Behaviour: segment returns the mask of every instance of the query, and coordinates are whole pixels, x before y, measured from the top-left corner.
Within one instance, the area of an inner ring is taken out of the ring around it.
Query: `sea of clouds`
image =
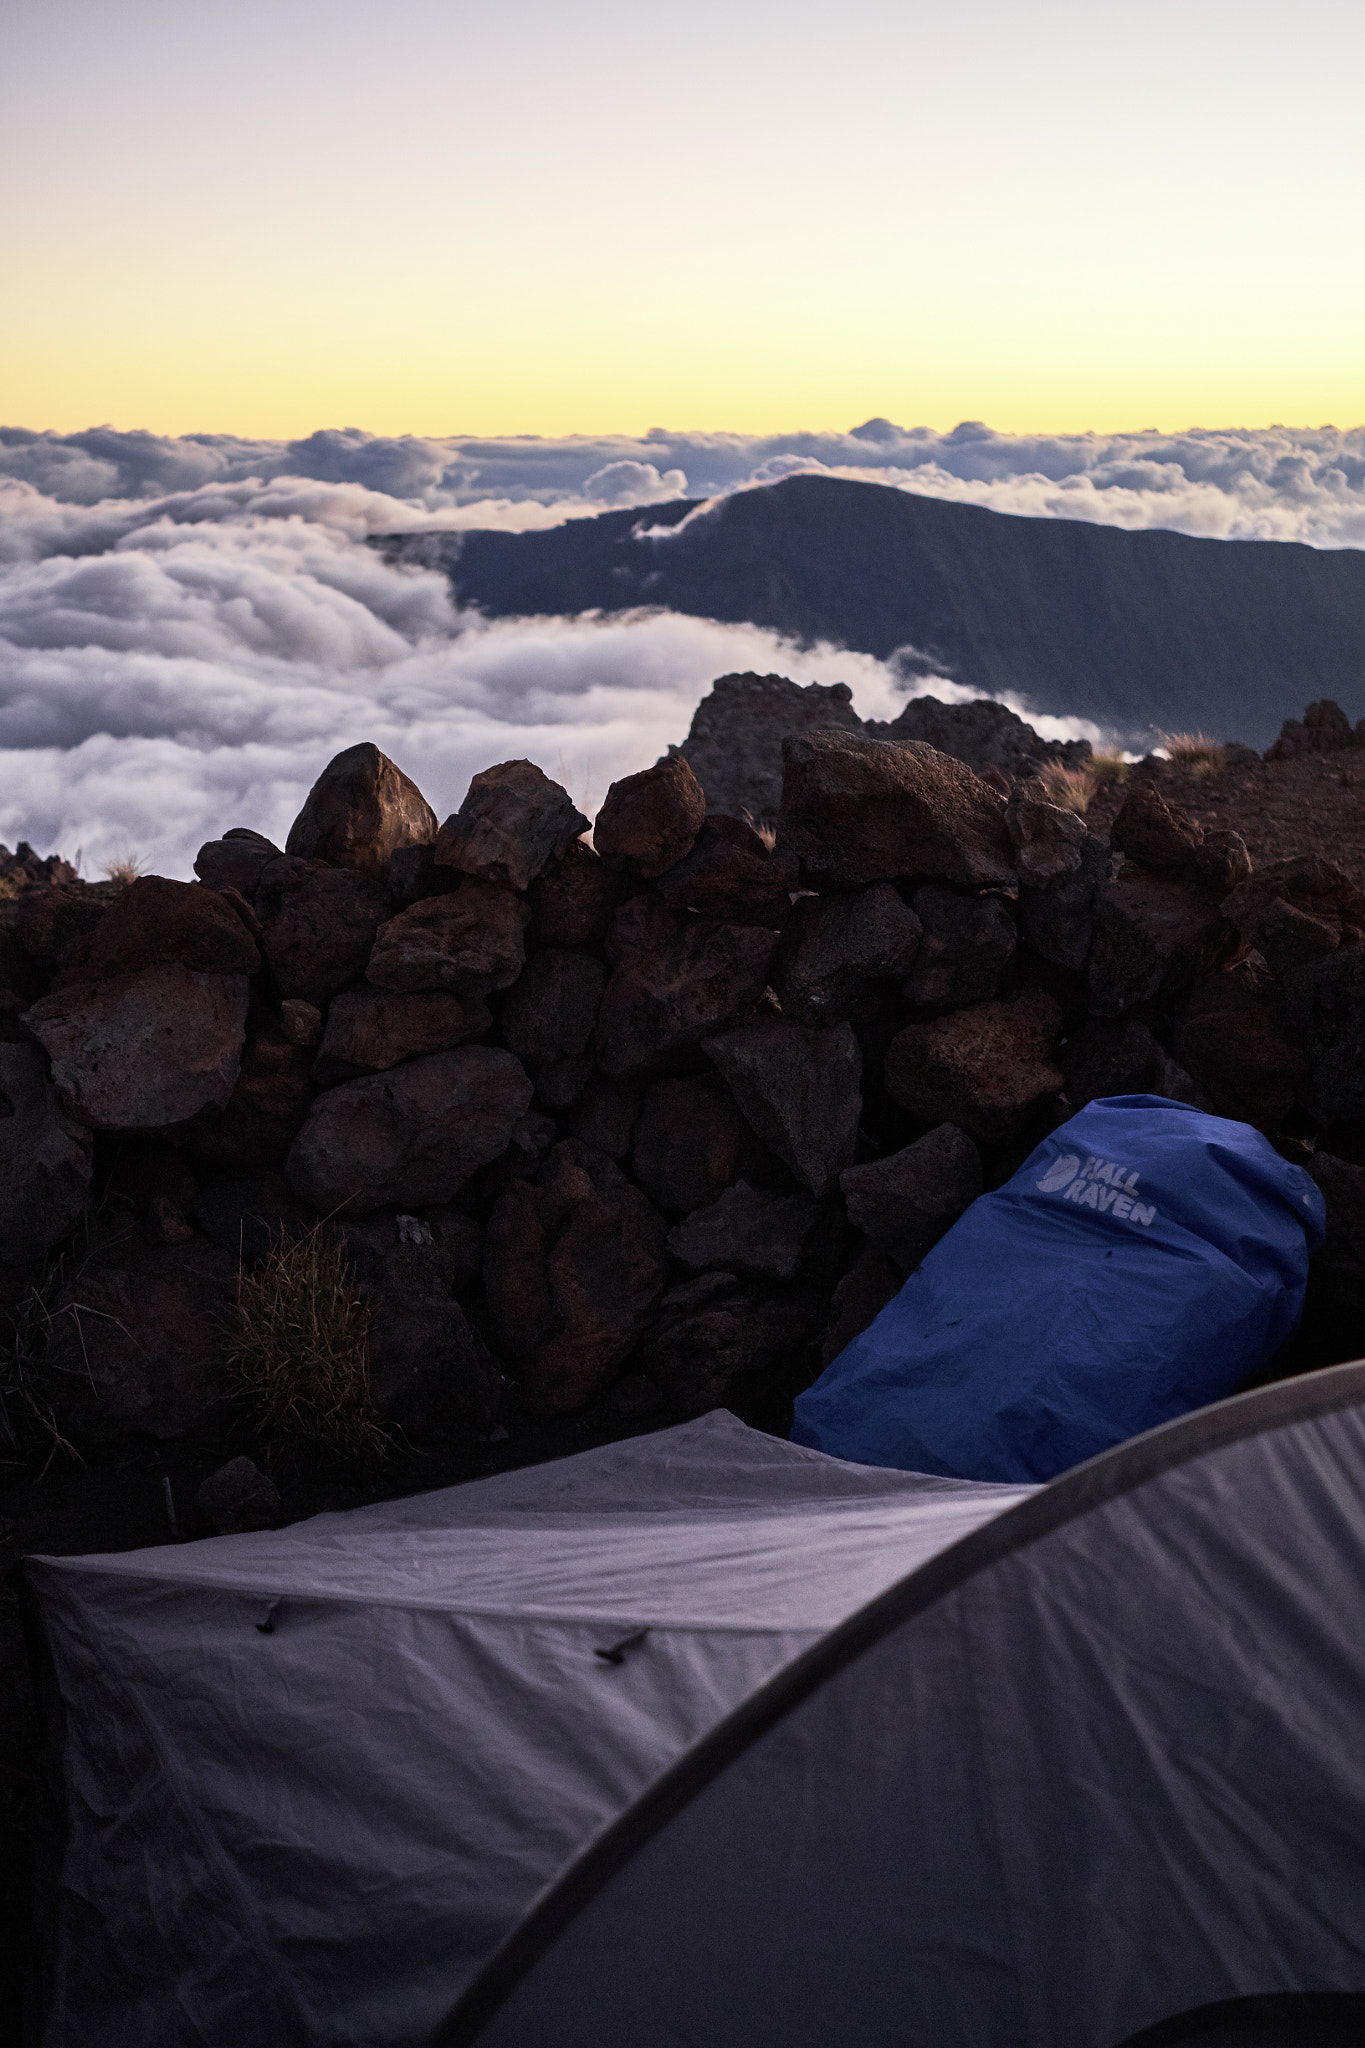
[[[197,845],[233,823],[282,837],[317,771],[340,747],[371,738],[415,777],[441,817],[457,806],[474,771],[525,754],[563,781],[591,815],[612,779],[648,763],[682,735],[714,676],[740,668],[782,672],[801,682],[846,680],[864,716],[892,717],[911,686],[895,665],[827,646],[797,647],[772,632],[656,611],[599,619],[486,620],[454,607],[444,577],[421,567],[388,565],[365,543],[374,533],[483,526],[527,528],[607,509],[719,495],[802,471],[853,477],[1019,513],[1334,546],[1365,546],[1365,428],[1014,438],[968,422],[946,434],[871,421],[847,434],[699,435],[549,439],[383,438],[347,428],[286,443],[207,435],[173,438],[103,429],[63,436],[0,428],[0,840],[80,855],[87,875],[129,855],[156,872],[187,876]],[[1011,700],[1049,734],[1101,737],[1093,728]],[[913,689],[965,697],[950,680],[914,678]]]

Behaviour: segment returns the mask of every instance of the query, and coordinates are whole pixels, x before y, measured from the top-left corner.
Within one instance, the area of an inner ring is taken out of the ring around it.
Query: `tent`
[[[856,1467],[752,1432],[724,1414],[555,1464],[269,1533],[107,1557],[27,1561],[52,1691],[67,1814],[50,1969],[50,2046],[442,2043],[453,2048],[1107,2048],[1135,2039],[1326,2041],[1329,2022],[1365,2023],[1365,1364],[1274,1385],[1164,1426],[1042,1487],[1007,1487]],[[1274,2015],[1274,2035],[1169,2032],[1205,2009]]]

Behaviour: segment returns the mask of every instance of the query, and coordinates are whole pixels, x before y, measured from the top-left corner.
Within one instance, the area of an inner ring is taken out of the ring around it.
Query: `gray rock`
[[[904,994],[917,1006],[938,1009],[956,1008],[993,997],[1017,945],[1017,929],[1010,904],[998,896],[963,896],[938,883],[924,883],[914,892],[913,907],[922,928],[922,938],[913,971],[904,983]]]
[[[790,737],[783,746],[783,791],[777,847],[796,856],[806,879],[815,888],[854,886],[880,880],[937,879],[975,888],[1014,884],[1013,851],[1005,825],[1003,799],[959,762],[918,742],[898,744],[835,729]]]
[[[597,818],[593,833],[596,850],[607,865],[649,878],[658,877],[690,852],[706,816],[706,799],[684,757],[674,753],[652,767],[613,783]]]
[[[1080,847],[1080,866],[1072,876],[1045,889],[1033,888],[1021,881],[1018,897],[1019,926],[1025,942],[1045,961],[1073,972],[1084,970],[1092,941],[1095,910],[1100,886],[1108,877],[1112,861],[1110,850],[1089,834]]]
[[[384,1071],[407,1059],[449,1049],[480,1036],[491,1027],[491,1014],[480,999],[437,990],[422,990],[400,993],[374,988],[346,989],[332,1001],[312,1075],[321,1087],[368,1072]]]
[[[1020,883],[1039,889],[1051,889],[1077,872],[1081,861],[1081,846],[1087,835],[1083,818],[1045,800],[1037,784],[1023,784],[1013,791],[1006,805],[1005,819],[1014,852]]]
[[[682,1216],[709,1203],[740,1174],[747,1130],[736,1103],[714,1075],[656,1082],[646,1091],[636,1126],[632,1174],[660,1210]]]
[[[794,905],[772,965],[773,982],[785,1016],[799,1023],[819,1025],[875,1017],[877,1006],[876,981],[899,980],[914,967],[922,936],[921,921],[889,883],[878,883],[851,894],[801,897]]]
[[[661,1389],[673,1414],[695,1416],[722,1405],[736,1405],[779,1373],[787,1390],[807,1379],[806,1348],[822,1319],[825,1304],[813,1293],[790,1286],[771,1297],[729,1274],[713,1270],[669,1291],[662,1301],[659,1316],[636,1355],[635,1367]]]
[[[599,959],[584,953],[548,948],[533,955],[503,1004],[502,1029],[507,1046],[521,1059],[537,1068],[583,1055],[590,1043],[606,983],[606,971]]]
[[[589,820],[579,812],[565,790],[527,759],[506,762],[475,775],[461,807],[441,828],[435,851],[435,863],[523,892],[588,829]]]
[[[344,1207],[362,1212],[390,1204],[411,1208],[449,1201],[480,1167],[506,1152],[515,1122],[530,1108],[532,1087],[516,1057],[502,1050],[469,1046],[416,1059],[382,1074],[344,1083],[319,1097],[286,1160],[286,1176],[296,1195],[327,1215]]]
[[[508,888],[470,878],[456,892],[420,901],[379,928],[365,976],[373,985],[393,991],[448,990],[459,996],[480,997],[513,984],[525,963],[524,934],[531,913],[524,901]]]
[[[19,1265],[40,1257],[72,1232],[85,1209],[92,1178],[92,1143],[89,1132],[66,1115],[48,1078],[42,1054],[33,1044],[0,1043],[0,1264]]]
[[[358,869],[386,880],[390,855],[400,847],[432,843],[437,835],[437,818],[415,784],[373,744],[361,743],[343,751],[330,761],[314,785],[287,837],[286,852],[303,858],[323,860],[336,867]]]
[[[676,751],[686,759],[704,790],[708,812],[775,820],[781,799],[783,739],[788,735],[811,727],[838,726],[860,731],[862,722],[852,705],[850,688],[845,684],[799,686],[783,676],[748,673],[722,675],[698,705],[687,737]]]
[[[379,928],[390,914],[387,884],[379,876],[350,869],[332,868],[286,855],[264,869],[256,895],[263,926],[261,948],[283,998],[303,1000],[322,1010],[343,987],[363,976]]]
[[[797,1194],[785,1195],[759,1190],[740,1180],[708,1207],[696,1210],[668,1233],[668,1250],[681,1264],[698,1271],[713,1267],[779,1280],[791,1280],[796,1274],[804,1246],[819,1218],[818,1206]]]
[[[1146,871],[1130,861],[1100,888],[1097,896],[1089,973],[1091,1011],[1098,1016],[1116,1016],[1142,1002],[1167,1003],[1183,992],[1198,975],[1209,973],[1236,956],[1241,943],[1234,928],[1192,883],[1181,877]]]
[[[299,999],[285,999],[281,1005],[281,1028],[288,1042],[301,1047],[310,1048],[320,1043],[323,1035],[323,1019],[321,1011],[315,1006]]]
[[[246,1456],[239,1456],[220,1467],[202,1483],[193,1497],[192,1505],[196,1514],[221,1534],[238,1534],[270,1527],[280,1512],[280,1496],[272,1480]]]
[[[1045,762],[1056,761],[1066,766],[1080,766],[1092,757],[1088,741],[1057,742],[1044,740],[1034,728],[1004,705],[987,698],[951,705],[929,695],[910,700],[894,721],[887,723],[868,721],[865,729],[870,735],[895,740],[918,740],[965,763],[979,776],[994,772],[1009,781],[1030,776]]]
[[[44,999],[25,1013],[25,1024],[47,1051],[59,1097],[78,1122],[102,1130],[150,1130],[183,1123],[209,1107],[225,1108],[237,1080],[245,1034],[248,988],[246,976],[201,974],[172,963],[64,990]]]
[[[910,1024],[893,1039],[885,1062],[885,1085],[893,1100],[926,1123],[954,1122],[979,1144],[1007,1143],[1024,1129],[1031,1111],[1061,1092],[1065,1079],[1051,1057],[1061,1030],[1062,1012],[1052,998],[1037,990],[1021,993],[1007,1001],[988,1001],[928,1022]]]
[[[265,867],[281,856],[282,850],[267,838],[247,828],[230,828],[220,839],[208,842],[200,848],[194,862],[194,870],[206,887],[216,891],[234,888],[248,901],[252,901]]]
[[[752,1009],[763,993],[778,933],[758,927],[717,925],[672,911],[652,894],[631,899],[616,915],[607,949],[614,968],[603,997],[596,1032],[598,1065],[611,1077],[646,1071],[700,1042],[707,1034]]]
[[[761,1017],[733,1031],[703,1040],[704,1051],[728,1083],[738,1105],[754,1132],[816,1198],[823,1197],[853,1158],[862,1103],[860,1088],[861,1056],[855,1035],[847,1023],[820,1030],[775,1017]]]
[[[983,1190],[983,1172],[978,1148],[956,1124],[945,1123],[904,1149],[885,1158],[846,1169],[839,1177],[851,1222],[866,1235],[874,1247],[891,1258],[906,1276]]]

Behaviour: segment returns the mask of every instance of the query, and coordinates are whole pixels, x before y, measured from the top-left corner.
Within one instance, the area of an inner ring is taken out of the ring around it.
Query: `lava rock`
[[[771,1298],[726,1273],[710,1272],[668,1292],[662,1303],[658,1320],[637,1354],[636,1369],[660,1387],[673,1414],[689,1418],[723,1405],[738,1405],[771,1378],[781,1376],[789,1388],[802,1383],[806,1348],[824,1310],[818,1296],[791,1287]]]
[[[480,999],[441,990],[416,990],[404,993],[372,988],[345,989],[331,1004],[312,1076],[317,1086],[328,1086],[364,1073],[383,1071],[413,1057],[447,1050],[483,1035],[491,1026],[491,1013]]]
[[[1077,1112],[1096,1098],[1135,1094],[1164,1094],[1169,1060],[1165,1050],[1146,1024],[1130,1016],[1113,1020],[1091,1019],[1066,1044],[1061,1054],[1068,1103]]]
[[[864,1022],[878,1013],[877,981],[899,980],[915,966],[923,933],[921,921],[889,883],[879,883],[850,894],[802,897],[793,908],[772,964],[773,985],[781,1001],[783,1015],[800,1024],[823,1025],[849,1020]]]
[[[533,955],[502,1007],[502,1032],[507,1045],[525,1062],[537,1068],[583,1055],[591,1040],[606,983],[606,972],[601,962],[591,954],[548,948]]]
[[[1098,892],[1089,973],[1091,1011],[1100,1016],[1114,1016],[1142,1002],[1167,1003],[1183,992],[1198,975],[1210,973],[1236,956],[1241,944],[1235,930],[1198,890],[1182,879],[1150,873],[1130,863],[1103,885]]]
[[[841,1352],[870,1326],[901,1290],[904,1276],[896,1262],[872,1245],[867,1243],[861,1250],[835,1290],[832,1317],[824,1336],[821,1349],[821,1367],[828,1367]]]
[[[594,843],[599,856],[610,866],[650,878],[661,876],[690,852],[706,816],[706,801],[701,786],[681,754],[673,754],[645,770],[611,784],[594,827]]]
[[[614,1079],[598,1076],[591,1080],[571,1106],[566,1119],[569,1133],[617,1161],[623,1159],[629,1151],[633,1132],[643,1099],[644,1083],[637,1079]]]
[[[782,742],[789,734],[811,727],[843,726],[858,732],[863,724],[852,705],[850,687],[845,684],[799,686],[786,677],[745,672],[719,677],[697,707],[686,739],[676,751],[685,757],[704,790],[708,812],[775,820],[781,798]]]
[[[39,1258],[70,1234],[84,1213],[92,1180],[92,1142],[88,1131],[65,1114],[48,1076],[42,1055],[33,1044],[0,1044],[0,1263],[17,1266]]]
[[[1303,1047],[1309,1062],[1309,1072],[1303,1093],[1312,1113],[1324,1123],[1365,1121],[1365,945],[1345,946],[1286,975],[1283,985],[1282,1014],[1290,1038]]]
[[[929,1022],[910,1024],[895,1037],[886,1057],[885,1085],[893,1100],[926,1123],[955,1123],[979,1144],[1001,1144],[1021,1133],[1034,1109],[1061,1092],[1065,1079],[1050,1057],[1061,1031],[1062,1012],[1050,996],[1033,989],[1005,1001],[989,1001]]]
[[[85,982],[101,981],[151,966],[178,964],[203,975],[248,976],[260,971],[261,956],[238,916],[221,895],[201,886],[143,875],[132,882],[108,908],[96,927],[68,951],[53,981],[53,992]]]
[[[1359,728],[1353,730],[1345,714],[1334,700],[1321,700],[1307,705],[1302,721],[1284,720],[1280,736],[1264,756],[1268,760],[1288,759],[1304,754],[1338,751],[1363,744]]]
[[[1087,835],[1083,820],[1075,813],[1048,802],[1036,784],[1021,784],[1012,792],[1006,804],[1005,818],[1020,884],[1043,890],[1054,888],[1078,871],[1081,861],[1081,846]]]
[[[253,901],[265,868],[283,852],[267,838],[248,828],[230,828],[220,839],[208,842],[200,848],[193,865],[196,874],[209,890],[235,889],[249,902]]]
[[[435,849],[435,863],[523,892],[588,829],[589,820],[580,813],[564,789],[525,759],[503,763],[475,775],[460,809],[442,825]]]
[[[249,990],[246,976],[201,974],[174,963],[70,988],[43,999],[25,1014],[24,1023],[49,1054],[55,1086],[64,1105],[79,1122],[100,1130],[159,1129],[185,1122],[207,1108],[224,1109],[238,1081]]]
[[[1095,912],[1101,885],[1108,878],[1112,862],[1110,850],[1089,834],[1080,845],[1080,865],[1072,876],[1043,890],[1021,882],[1018,894],[1019,927],[1024,941],[1040,959],[1074,973],[1085,969],[1092,942]]]
[[[818,1206],[801,1196],[758,1190],[742,1179],[726,1189],[714,1203],[694,1211],[667,1233],[668,1252],[681,1264],[697,1271],[720,1266],[729,1270],[784,1281],[795,1277],[804,1247],[819,1219]]]
[[[291,1044],[310,1048],[319,1044],[323,1035],[323,1019],[321,1011],[315,1006],[298,999],[287,999],[281,1003],[281,1028],[285,1037]]]
[[[326,861],[334,867],[355,869],[385,880],[391,854],[400,847],[432,843],[437,835],[437,818],[415,784],[373,744],[363,742],[343,751],[330,761],[313,786],[288,835],[285,852],[302,858]]]
[[[1198,979],[1190,991],[1178,1039],[1180,1057],[1191,1074],[1204,1086],[1217,1114],[1273,1131],[1290,1114],[1309,1067],[1308,1055],[1286,1030],[1279,990],[1264,975],[1244,966]]]
[[[291,1043],[281,1031],[264,1031],[247,1044],[242,1057],[240,1074],[220,1118],[208,1123],[194,1135],[195,1156],[213,1166],[228,1168],[279,1165],[312,1106],[311,1059],[307,1050]]]
[[[281,1511],[280,1495],[272,1480],[246,1456],[238,1456],[220,1467],[201,1484],[190,1503],[195,1515],[221,1535],[245,1533],[270,1528]]]
[[[1149,780],[1135,780],[1114,819],[1110,832],[1111,847],[1147,869],[1160,873],[1180,874],[1192,867],[1196,851],[1203,845],[1203,828],[1183,810],[1167,801]]]
[[[262,950],[282,997],[306,1001],[321,1011],[344,986],[363,977],[378,930],[389,916],[390,906],[386,882],[372,874],[324,866],[285,855],[264,869],[257,893],[257,906],[263,922]]]
[[[796,861],[789,855],[772,853],[758,833],[745,820],[719,815],[707,815],[691,851],[659,880],[659,894],[672,908],[687,909],[720,922],[783,928],[799,878]]]
[[[375,986],[393,991],[446,990],[475,998],[512,985],[525,965],[524,933],[530,914],[527,904],[508,888],[469,878],[456,892],[419,902],[379,927],[365,978]]]
[[[286,1178],[298,1197],[327,1215],[344,1208],[363,1212],[393,1203],[409,1209],[450,1200],[480,1167],[506,1151],[516,1121],[530,1106],[532,1087],[515,1056],[498,1049],[468,1046],[412,1060],[387,1072],[341,1084],[317,1098],[286,1159]]]
[[[768,1016],[703,1041],[703,1049],[729,1085],[739,1108],[758,1137],[817,1199],[828,1193],[843,1168],[852,1163],[862,1105],[860,1089],[861,1055],[851,1026],[845,1022],[823,1030]]]
[[[677,1216],[706,1206],[739,1176],[748,1132],[734,1100],[713,1075],[657,1082],[647,1089],[636,1125],[632,1172],[657,1207]]]
[[[619,903],[623,901],[628,887],[602,860],[599,854],[583,841],[575,840],[527,893],[532,915],[528,937],[535,946],[574,948],[598,942],[605,936]]]
[[[923,934],[913,970],[904,983],[904,994],[919,1007],[939,1009],[956,1008],[993,997],[1017,946],[1017,928],[1010,904],[998,896],[965,896],[937,883],[924,883],[913,893],[914,912]]]
[[[803,876],[813,888],[852,887],[876,881],[915,878],[938,879],[974,889],[1014,883],[1013,851],[1005,824],[1003,799],[959,762],[919,742],[893,743],[829,728],[792,736],[783,745],[783,790],[777,846],[798,859]]]
[[[298,1204],[282,1174],[272,1170],[256,1170],[215,1179],[198,1188],[192,1197],[191,1212],[195,1225],[210,1241],[246,1264],[260,1263],[277,1246],[299,1240],[312,1226],[312,1216]]]
[[[846,1169],[839,1177],[850,1221],[865,1234],[875,1248],[892,1259],[906,1276],[984,1189],[982,1163],[977,1147],[958,1126],[947,1122],[900,1151],[882,1159]]]
[[[360,1290],[370,1314],[368,1341],[371,1399],[381,1422],[417,1442],[438,1441],[495,1422],[504,1404],[508,1388],[453,1295],[455,1260],[433,1239],[427,1243],[398,1242],[367,1265]]]
[[[1222,913],[1234,925],[1245,942],[1259,951],[1274,975],[1282,975],[1335,951],[1340,945],[1355,946],[1365,941],[1365,896],[1339,867],[1316,856],[1304,856],[1277,863],[1262,869],[1231,891],[1222,905]]]
[[[884,739],[921,741],[961,761],[983,778],[997,777],[1006,791],[1017,780],[1032,777],[1045,762],[1080,767],[1091,759],[1092,751],[1088,741],[1050,742],[1016,714],[995,700],[981,698],[953,705],[928,695],[909,700],[895,720],[888,723],[868,721],[864,730]]]
[[[12,937],[29,962],[41,988],[45,989],[70,952],[88,935],[92,934],[121,889],[113,885],[88,886],[77,883],[27,892],[20,900],[12,925]]]
[[[758,927],[717,925],[672,911],[653,895],[632,898],[616,915],[606,949],[614,969],[603,996],[596,1032],[597,1060],[602,1070],[611,1077],[646,1071],[700,1042],[707,1034],[752,1009],[763,993],[778,933]]]
[[[1220,903],[1252,873],[1252,863],[1244,840],[1237,832],[1223,828],[1205,828],[1202,844],[1195,851],[1189,871],[1191,877],[1206,894]]]

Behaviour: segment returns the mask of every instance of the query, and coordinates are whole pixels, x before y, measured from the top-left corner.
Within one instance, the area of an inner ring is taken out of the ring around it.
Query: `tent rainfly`
[[[854,1466],[750,1431],[725,1414],[546,1466],[267,1533],[120,1555],[27,1560],[27,1584],[64,1791],[65,1832],[48,1945],[47,2048],[418,2048],[1111,2048],[1134,2041],[1322,2043],[1365,2035],[1365,1363],[1278,1384],[1163,1426],[1042,1487],[986,1485]]]

